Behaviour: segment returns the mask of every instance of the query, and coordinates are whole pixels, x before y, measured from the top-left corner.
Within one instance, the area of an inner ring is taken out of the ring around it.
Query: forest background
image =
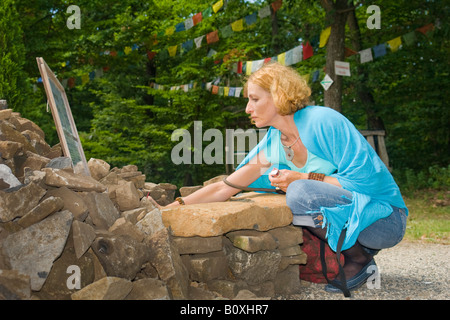
[[[171,139],[174,129],[184,129],[194,132],[194,121],[202,121],[202,131],[212,128],[221,130],[253,128],[244,110],[247,101],[242,92],[239,97],[229,96],[229,88],[242,87],[246,71],[239,72],[243,62],[275,57],[296,47],[311,45],[312,55],[291,65],[309,80],[314,104],[330,106],[340,111],[360,129],[380,129],[386,131],[386,143],[393,175],[405,193],[430,188],[448,191],[450,178],[449,151],[449,110],[447,96],[449,92],[450,7],[448,2],[436,0],[363,1],[355,0],[277,0],[232,0],[124,1],[102,0],[3,0],[0,4],[0,98],[8,100],[9,106],[37,124],[45,131],[47,141],[51,146],[59,142],[52,117],[46,106],[46,98],[35,57],[43,57],[64,85],[86,157],[103,159],[113,166],[136,164],[152,183],[169,182],[178,186],[197,185],[210,178],[226,172],[226,164],[173,164],[170,152],[178,142]],[[335,76],[333,65],[335,59],[350,63],[351,76]],[[327,73],[336,82],[326,91],[320,83]],[[379,7],[379,25],[374,28],[374,11],[367,11],[371,4]],[[360,51],[370,49],[374,56],[362,64]],[[325,44],[321,43],[323,32],[331,25],[331,32]],[[374,47],[385,44],[385,53],[375,53]],[[78,12],[67,10],[71,4],[79,7],[79,16],[73,16]],[[204,35],[200,47],[194,40]]]

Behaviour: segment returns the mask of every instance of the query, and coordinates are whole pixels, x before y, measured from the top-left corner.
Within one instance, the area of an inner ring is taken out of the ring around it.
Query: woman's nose
[[[252,108],[250,102],[251,101],[249,101],[246,106],[245,112],[248,114],[250,114],[252,110]]]

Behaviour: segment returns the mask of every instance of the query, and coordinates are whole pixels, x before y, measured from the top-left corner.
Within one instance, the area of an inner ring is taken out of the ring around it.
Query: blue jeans
[[[291,183],[288,188],[286,194],[286,201],[293,214],[293,224],[296,225],[316,228],[321,227],[323,218],[319,208],[324,207],[334,207],[338,205],[343,205],[351,203],[352,193],[342,188],[323,182],[312,180],[298,180]],[[404,209],[398,208],[393,206],[393,213],[387,217],[378,220],[360,232],[358,242],[364,247],[377,250],[392,247],[401,241],[404,235],[406,227],[406,213]]]

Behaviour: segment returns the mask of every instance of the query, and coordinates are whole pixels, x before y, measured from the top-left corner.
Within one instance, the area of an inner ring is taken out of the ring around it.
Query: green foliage
[[[450,184],[450,165],[446,167],[441,167],[434,165],[426,169],[418,171],[408,168],[398,172],[395,174],[397,178],[399,185],[402,190],[408,194],[410,194],[417,190],[431,189],[448,191]]]
[[[210,128],[222,130],[252,127],[245,113],[246,99],[215,95],[201,88],[201,84],[218,79],[221,86],[242,86],[244,77],[231,71],[231,62],[254,60],[275,56],[308,40],[314,47],[314,56],[293,66],[304,76],[320,69],[319,81],[325,76],[326,48],[318,48],[318,36],[326,25],[325,12],[319,1],[303,0],[283,0],[283,7],[274,14],[226,37],[220,36],[220,41],[194,49],[169,57],[166,48],[219,29],[273,2],[268,0],[247,1],[241,0],[228,0],[222,9],[191,29],[168,36],[161,36],[168,28],[209,7],[217,1],[191,0],[187,1],[151,0],[82,0],[75,2],[81,9],[81,30],[66,28],[68,0],[16,0],[15,5],[20,16],[13,12],[12,0],[0,3],[0,10],[7,10],[0,17],[0,93],[8,89],[10,103],[15,104],[20,112],[43,128],[51,145],[58,142],[51,114],[45,111],[46,99],[41,83],[34,93],[22,91],[40,76],[36,64],[35,57],[43,57],[60,80],[72,77],[78,80],[83,75],[105,67],[103,76],[87,83],[77,80],[76,86],[65,89],[87,158],[101,158],[115,166],[135,164],[154,182],[170,182],[179,185],[196,184],[225,171],[225,165],[174,165],[170,157],[172,148],[179,142],[171,139],[174,130],[182,127],[192,133],[194,121],[202,121],[203,132]],[[361,129],[366,129],[369,112],[382,119],[386,130],[386,142],[395,177],[407,188],[436,186],[443,187],[449,180],[438,180],[445,173],[436,168],[444,168],[448,178],[449,109],[445,93],[449,91],[449,5],[439,1],[376,1],[381,11],[381,29],[368,29],[366,25],[368,2],[354,0],[363,49],[380,44],[430,23],[437,25],[434,32],[426,36],[418,35],[416,43],[376,59],[360,66],[358,54],[347,59],[351,64],[352,77],[344,77],[343,113]],[[170,86],[197,82],[197,87],[187,92],[155,90],[148,85],[152,82]],[[319,82],[310,81],[313,103],[323,104],[324,91]],[[362,87],[374,97],[374,105],[368,106],[357,94]],[[152,60],[146,55],[150,50],[157,53]],[[346,47],[353,48],[349,36],[345,40]],[[126,54],[124,48],[138,46]],[[106,53],[117,52],[115,56]]]
[[[19,23],[18,14],[13,0],[5,0],[0,3],[0,93],[0,99],[6,99],[10,108],[17,110],[23,105],[25,99],[25,95],[29,94],[29,86],[22,68],[24,64],[24,47],[22,39],[22,30]]]

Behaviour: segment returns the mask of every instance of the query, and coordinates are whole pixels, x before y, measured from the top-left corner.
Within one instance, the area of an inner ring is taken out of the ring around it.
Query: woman
[[[351,291],[362,285],[370,275],[368,268],[375,265],[373,257],[377,250],[394,246],[402,239],[406,225],[407,209],[397,186],[388,170],[376,153],[354,126],[341,114],[329,108],[307,105],[311,92],[304,79],[294,69],[275,63],[268,63],[250,76],[246,84],[249,101],[245,109],[256,127],[271,127],[266,135],[227,179],[232,184],[254,187],[274,187],[286,192],[286,200],[293,213],[293,224],[305,227],[335,250],[341,250],[345,258],[343,269],[346,278],[327,285],[325,289],[331,292],[341,292],[343,282]],[[206,202],[225,201],[240,191],[223,182],[217,182],[174,202],[169,206]],[[274,167],[281,169],[277,175],[269,175]],[[342,230],[346,231],[344,240],[338,245]]]

